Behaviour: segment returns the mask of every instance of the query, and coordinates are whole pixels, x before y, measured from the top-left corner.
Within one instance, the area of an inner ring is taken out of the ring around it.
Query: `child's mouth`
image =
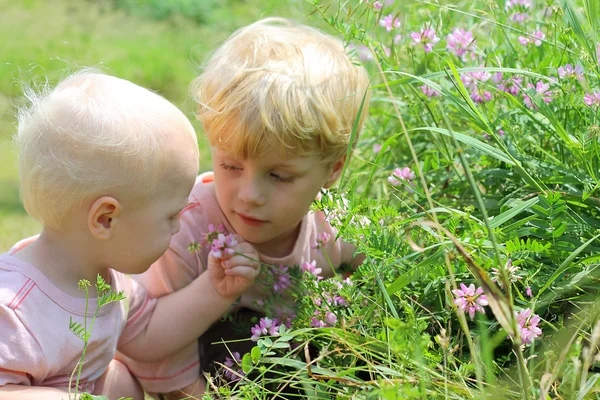
[[[236,212],[236,213],[242,221],[246,224],[250,226],[260,226],[267,222],[266,221],[258,219],[239,213]]]

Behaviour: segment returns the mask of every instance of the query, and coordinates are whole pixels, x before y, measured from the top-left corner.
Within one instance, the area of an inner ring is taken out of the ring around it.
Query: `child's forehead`
[[[236,153],[225,147],[213,147],[213,153],[219,158],[236,161],[249,161],[266,165],[273,165],[294,167],[306,164],[316,163],[320,161],[320,157],[314,154],[310,155],[302,155],[292,151],[287,151],[287,152],[272,148],[266,150],[258,154],[241,155]]]

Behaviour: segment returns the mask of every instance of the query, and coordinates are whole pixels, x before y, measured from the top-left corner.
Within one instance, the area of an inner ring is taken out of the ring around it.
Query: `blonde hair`
[[[157,187],[167,163],[164,147],[172,138],[172,134],[189,137],[189,151],[198,153],[195,133],[189,121],[176,107],[160,96],[130,82],[89,70],[85,70],[68,77],[52,90],[47,88],[40,93],[27,88],[25,94],[31,105],[20,110],[18,132],[16,140],[20,152],[19,159],[21,197],[27,212],[46,226],[59,229],[68,211],[94,195],[114,195],[125,190],[129,194],[143,195],[151,192]]]
[[[201,122],[211,145],[225,149],[238,158],[257,157],[272,149],[285,155],[302,156],[317,154],[327,161],[336,162],[346,153],[355,121],[359,117],[357,133],[361,130],[367,111],[369,99],[368,91],[369,80],[366,70],[352,61],[346,52],[341,41],[316,29],[281,18],[267,18],[238,30],[211,57],[203,73],[193,81],[191,87],[192,95],[199,104],[197,117]],[[359,111],[364,97],[364,106],[360,115]]]

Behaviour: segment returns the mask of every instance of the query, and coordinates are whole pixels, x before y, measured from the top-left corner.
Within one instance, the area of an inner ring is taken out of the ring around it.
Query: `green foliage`
[[[81,356],[70,377],[69,384],[69,396],[71,396],[70,390],[74,385],[75,389],[73,396],[76,400],[82,368],[85,361],[86,352],[93,329],[94,324],[101,307],[105,306],[110,303],[123,300],[125,297],[122,291],[116,292],[111,287],[99,274],[95,285],[95,289],[97,296],[97,305],[92,317],[91,321],[88,328],[88,317],[89,289],[91,285],[89,281],[84,279],[78,282],[79,289],[85,292],[85,313],[83,317],[83,323],[76,322],[70,316],[69,328],[79,339],[83,341],[83,347]],[[103,396],[94,396],[87,393],[83,393],[81,399],[94,399],[101,400],[106,398]],[[75,377],[75,384],[71,383]]]
[[[248,398],[257,394],[256,387],[272,389],[265,374],[253,375],[263,367],[272,371],[272,361],[298,369],[281,371],[282,381],[296,380],[304,395],[325,398],[521,398],[596,398],[600,386],[594,364],[600,332],[597,324],[600,209],[598,104],[589,102],[600,81],[597,49],[600,4],[596,1],[533,2],[530,8],[522,2],[512,8],[505,2],[461,2],[457,4],[423,2],[385,3],[379,11],[372,2],[312,1],[314,12],[342,37],[350,53],[361,59],[372,75],[370,115],[338,191],[326,191],[314,207],[324,211],[342,238],[353,243],[367,259],[352,276],[353,285],[335,292],[349,300],[346,307],[328,306],[338,319],[336,325],[311,329],[311,317],[323,315],[326,296],[341,277],[316,282],[301,280],[299,293],[292,293],[299,306],[292,328],[294,348],[313,351],[274,349],[265,343],[244,359],[248,376],[230,387],[230,394]],[[480,286],[487,297],[484,314],[475,311],[473,320],[460,308],[459,284]],[[456,27],[473,32],[468,51],[460,55],[449,43]],[[411,32],[417,34],[430,27],[440,39],[427,54],[422,43],[412,43]],[[542,330],[541,338],[527,338],[532,323]],[[539,323],[524,317],[527,308],[540,317]],[[383,27],[387,18],[399,18],[398,26]],[[545,34],[538,44],[532,39],[534,31]],[[572,75],[560,76],[569,63]],[[515,19],[514,12],[525,13],[524,20]],[[579,65],[581,75],[572,72]]]

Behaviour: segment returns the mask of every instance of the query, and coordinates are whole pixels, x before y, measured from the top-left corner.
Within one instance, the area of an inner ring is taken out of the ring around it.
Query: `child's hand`
[[[237,235],[231,235],[234,240],[228,241],[229,246],[223,251],[211,251],[208,258],[208,270],[210,274],[212,284],[221,296],[225,298],[236,298],[240,296],[252,285],[260,270],[260,265],[258,253],[253,246],[246,242]]]

